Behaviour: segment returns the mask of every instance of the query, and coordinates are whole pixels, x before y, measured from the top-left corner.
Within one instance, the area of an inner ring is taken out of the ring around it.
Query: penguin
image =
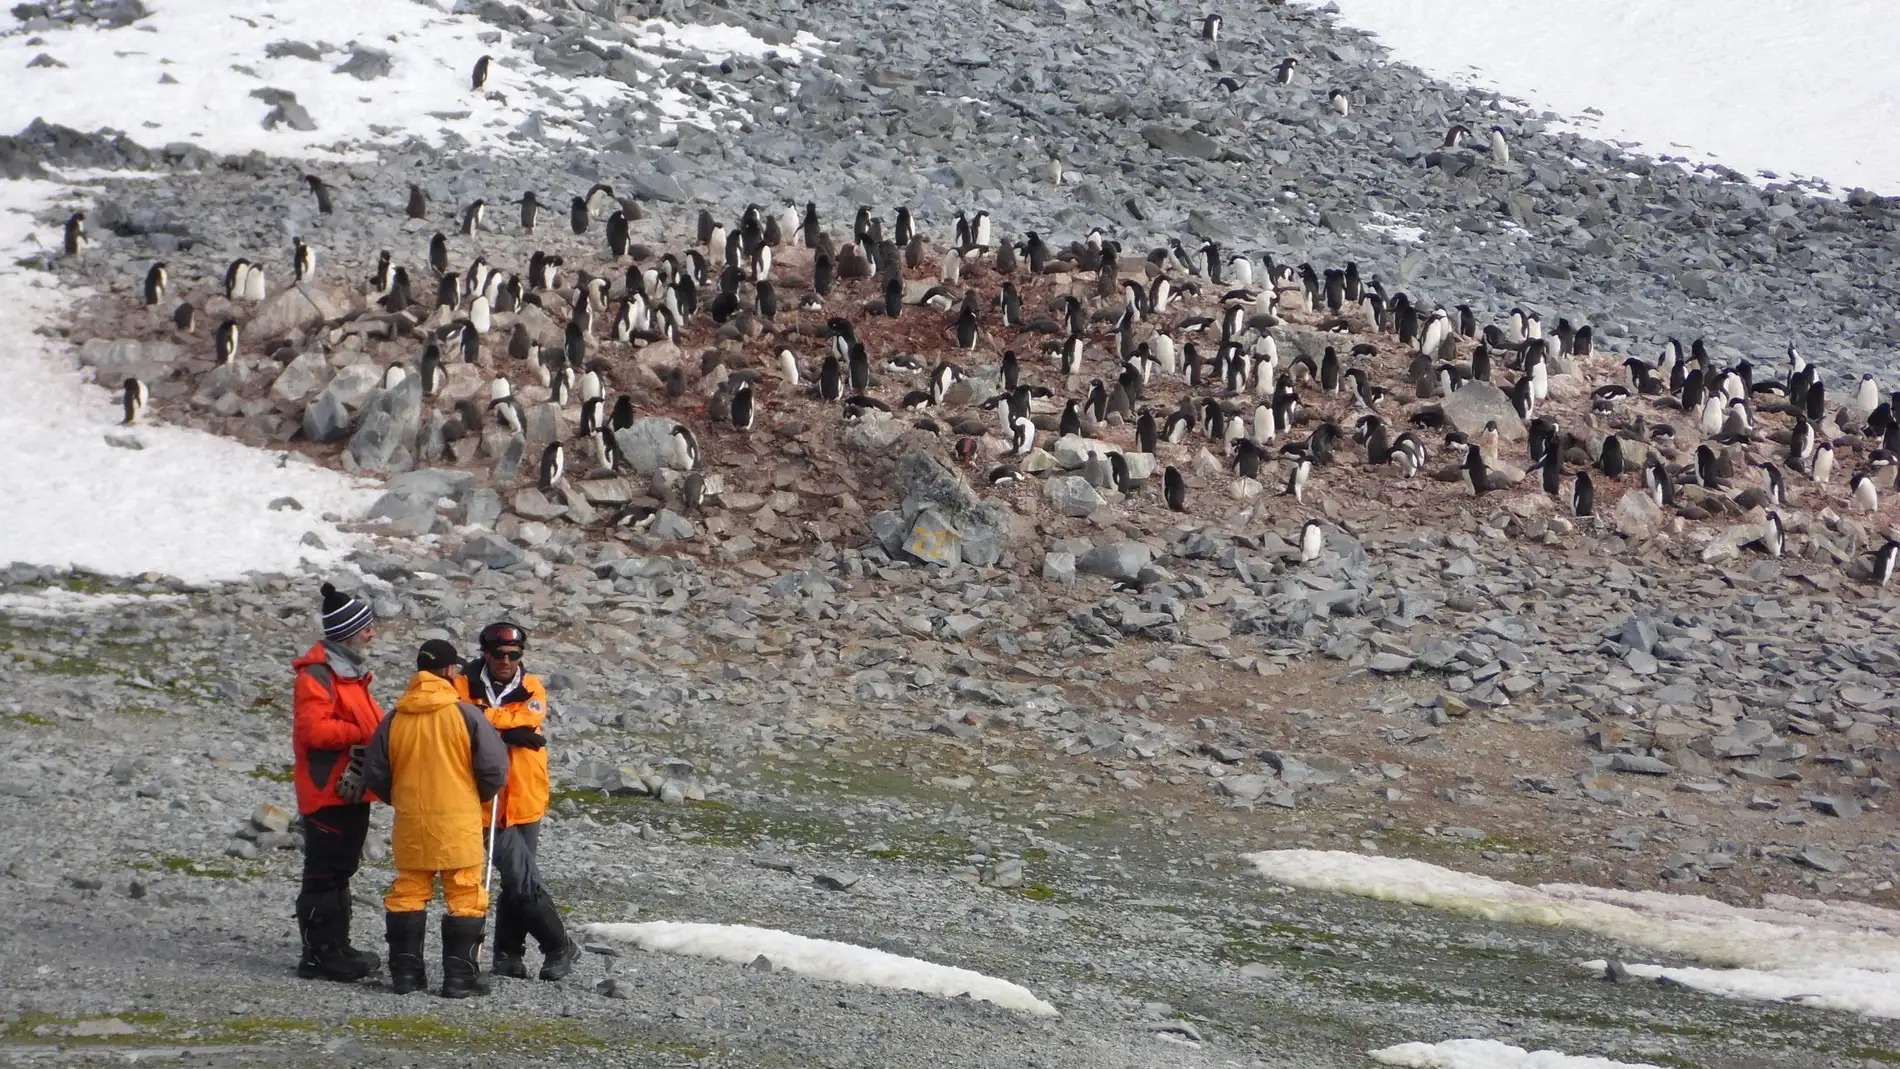
[[[448,246],[445,235],[437,231],[430,240],[428,251],[428,262],[432,270],[440,274],[446,273],[449,268]]]
[[[1763,480],[1763,489],[1770,503],[1784,507],[1788,506],[1789,502],[1782,473],[1779,467],[1771,462],[1760,463]]]
[[[1333,111],[1343,118],[1350,115],[1350,105],[1348,97],[1343,90],[1335,88],[1329,93],[1328,102]]]
[[[1169,510],[1176,512],[1186,512],[1186,485],[1183,477],[1176,467],[1168,466],[1164,471],[1164,500]]]
[[[1318,520],[1310,519],[1302,526],[1300,542],[1300,559],[1302,563],[1312,563],[1320,559],[1323,552],[1325,542],[1324,529]]]
[[[1879,505],[1877,488],[1872,472],[1862,471],[1854,474],[1850,482],[1853,501],[1857,509],[1868,512],[1876,511]]]
[[[1009,422],[1012,439],[1011,456],[1022,456],[1028,454],[1034,446],[1037,434],[1037,429],[1032,419],[1026,414],[1012,416]]]
[[[1587,471],[1578,470],[1573,482],[1570,503],[1572,515],[1576,517],[1589,517],[1594,515],[1594,488]]]
[[[1294,78],[1294,73],[1298,65],[1298,59],[1289,56],[1274,67],[1274,84],[1281,86],[1290,86]]]
[[[609,416],[608,425],[609,429],[616,432],[630,428],[635,420],[634,409],[631,397],[624,394],[618,397]]]
[[[1221,16],[1216,13],[1209,13],[1202,18],[1201,39],[1207,42],[1215,42],[1219,40],[1222,22]]]
[[[562,445],[557,442],[548,445],[544,451],[540,462],[538,488],[545,492],[550,489],[561,480],[565,470],[565,451]]]
[[[519,203],[520,211],[520,223],[525,233],[532,235],[535,230],[539,210],[541,206],[536,193],[529,191],[524,193]]]
[[[778,356],[781,378],[787,387],[792,388],[799,386],[801,381],[799,365],[795,353],[788,347],[781,347],[778,352]]]
[[[1778,513],[1771,511],[1766,514],[1768,530],[1760,540],[1770,556],[1778,558],[1785,554],[1787,546],[1787,537],[1783,523]]]
[[[484,54],[478,58],[474,66],[471,78],[471,91],[480,92],[486,84],[489,77],[492,59],[489,55]]]
[[[1507,165],[1510,161],[1510,153],[1502,126],[1494,125],[1489,130],[1489,148],[1494,163],[1498,165]]]
[[[235,320],[225,319],[215,332],[215,363],[219,365],[229,364],[234,360],[239,348],[240,327]]]
[[[1465,480],[1473,495],[1480,497],[1490,489],[1488,482],[1488,472],[1479,446],[1475,444],[1468,444],[1462,469]]]
[[[175,329],[185,333],[195,333],[197,309],[188,301],[181,301],[173,313],[173,322]]]
[[[419,373],[424,397],[433,397],[437,391],[441,381],[439,348],[432,344],[425,348],[419,362]]]
[[[1884,588],[1888,585],[1896,570],[1896,565],[1900,563],[1900,541],[1890,539],[1875,553],[1872,577],[1879,587]]]
[[[86,213],[82,211],[75,211],[69,216],[64,225],[63,243],[64,254],[69,257],[77,256],[81,250],[82,244],[90,239],[85,229]]]
[[[1553,447],[1532,468],[1541,472],[1541,487],[1547,495],[1554,497],[1560,493],[1563,474],[1563,462],[1561,454]]]
[[[314,272],[314,250],[298,236],[293,241],[293,277],[296,282],[305,282]]]
[[[1667,469],[1656,456],[1651,455],[1645,464],[1643,473],[1645,486],[1658,506],[1662,508],[1674,507],[1674,489],[1670,474]]]
[[[422,219],[427,217],[427,199],[418,184],[410,183],[406,209],[407,216],[412,219]]]
[[[672,466],[678,470],[693,471],[698,468],[700,454],[697,438],[690,429],[683,424],[676,423],[671,431],[672,443]]]
[[[146,274],[144,284],[144,302],[147,307],[155,306],[163,300],[168,283],[168,268],[166,262],[154,262]]]
[[[1598,468],[1604,476],[1613,479],[1620,478],[1625,470],[1625,464],[1620,439],[1617,435],[1611,434],[1604,439],[1599,457]]]
[[[318,176],[308,173],[304,178],[316,200],[319,214],[332,214],[333,206],[327,184]]]
[[[464,235],[474,235],[479,231],[484,217],[486,204],[484,200],[478,198],[467,206],[463,213],[460,232]]]
[[[590,217],[587,198],[582,196],[574,196],[570,202],[570,226],[574,234],[578,236],[585,234],[590,223]]]
[[[1464,141],[1472,135],[1469,128],[1462,124],[1454,124],[1447,131],[1441,142],[1441,149],[1454,149],[1462,147]]]
[[[1871,415],[1880,404],[1878,385],[1872,374],[1864,374],[1858,386],[1853,406],[1863,417]]]
[[[1812,482],[1825,485],[1829,481],[1835,460],[1835,452],[1832,444],[1825,442],[1816,447],[1810,469]]]
[[[732,426],[741,432],[749,432],[756,424],[756,411],[751,383],[742,380],[733,391],[731,397],[729,419]]]
[[[1298,459],[1290,473],[1284,491],[1285,495],[1294,496],[1297,503],[1304,504],[1304,493],[1310,479],[1313,468],[1313,459],[1309,456],[1303,456]]]
[[[1696,454],[1696,474],[1698,484],[1712,490],[1722,490],[1722,484],[1717,468],[1717,457],[1715,451],[1707,444],[1699,445]]]
[[[148,390],[144,383],[135,377],[128,377],[123,381],[122,390],[123,425],[133,425],[149,400]]]
[[[491,382],[489,406],[514,435],[520,436],[522,432],[522,415],[519,403],[513,396],[511,386],[505,377],[499,377]]]

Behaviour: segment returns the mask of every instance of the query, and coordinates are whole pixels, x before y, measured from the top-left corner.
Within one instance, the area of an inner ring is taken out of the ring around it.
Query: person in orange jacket
[[[373,677],[366,656],[377,631],[370,605],[325,583],[321,586],[323,639],[295,661],[293,720],[294,779],[297,805],[304,823],[304,860],[301,887],[294,906],[302,943],[298,974],[302,978],[354,982],[380,968],[378,955],[350,946],[351,906],[349,883],[358,868],[368,827],[370,806],[363,793],[353,759],[371,739],[384,714],[368,689]]]
[[[568,938],[562,918],[540,875],[537,856],[541,823],[550,802],[546,726],[549,707],[543,682],[522,667],[527,635],[516,623],[500,622],[484,628],[479,637],[481,656],[469,662],[457,683],[461,696],[482,708],[509,748],[509,780],[502,799],[494,849],[496,870],[501,889],[497,908],[492,970],[495,975],[524,979],[528,976],[524,960],[527,936],[534,935],[544,958],[538,978],[558,981],[570,973],[581,949]]]
[[[428,907],[439,877],[446,907],[441,923],[444,998],[460,998],[488,992],[478,965],[488,906],[483,816],[508,779],[508,750],[479,708],[461,699],[453,680],[462,670],[453,645],[437,638],[421,645],[416,672],[391,715],[378,727],[366,751],[362,773],[367,787],[395,808],[392,842],[397,876],[384,901],[392,988],[400,996],[428,985],[422,954]]]

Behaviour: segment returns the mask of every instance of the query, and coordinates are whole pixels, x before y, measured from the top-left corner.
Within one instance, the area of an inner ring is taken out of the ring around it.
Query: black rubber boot
[[[524,959],[528,931],[518,904],[512,897],[502,896],[497,902],[492,970],[494,976],[527,979],[529,975]]]
[[[446,915],[442,918],[443,962],[444,977],[441,995],[446,998],[464,998],[474,995],[487,995],[489,987],[479,968],[479,954],[485,927],[485,917],[460,917]]]
[[[535,936],[543,955],[543,964],[538,978],[545,981],[556,981],[568,976],[580,954],[580,948],[568,939],[563,921],[551,897],[543,888],[533,898],[525,911],[528,931]]]
[[[321,979],[340,982],[356,982],[374,972],[381,964],[376,955],[350,950],[348,942],[347,894],[332,891],[300,894],[296,911],[303,946],[297,974],[303,979]]]
[[[406,911],[402,912],[386,912],[385,916],[391,984],[394,994],[401,995],[426,989],[428,983],[423,952],[426,930],[427,911]]]
[[[340,953],[342,957],[356,958],[367,962],[369,971],[373,973],[381,966],[381,960],[375,952],[354,948],[350,942],[350,934],[353,928],[353,900],[346,887],[338,892],[342,916]]]

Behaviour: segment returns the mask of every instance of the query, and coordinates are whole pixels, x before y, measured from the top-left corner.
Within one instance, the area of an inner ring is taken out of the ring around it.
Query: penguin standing
[[[1284,491],[1286,495],[1294,496],[1298,503],[1304,504],[1304,492],[1310,479],[1314,464],[1310,457],[1300,457],[1289,475]]]
[[[1309,520],[1303,525],[1300,542],[1300,558],[1302,563],[1311,563],[1319,560],[1324,548],[1324,530],[1318,520]]]
[[[561,480],[565,470],[565,452],[562,445],[557,442],[548,445],[544,451],[540,462],[538,487],[543,491],[551,489]]]
[[[1026,414],[1018,414],[1009,419],[1012,438],[1011,455],[1020,456],[1028,454],[1034,446],[1037,434],[1037,429],[1032,419]]]
[[[1281,86],[1289,86],[1293,83],[1295,71],[1298,65],[1297,59],[1289,56],[1274,67],[1274,84]]]
[[[1218,42],[1222,24],[1222,17],[1216,13],[1209,13],[1203,17],[1201,29],[1201,40],[1208,42]]]
[[[1861,511],[1872,512],[1878,509],[1878,493],[1873,474],[1868,471],[1862,471],[1854,474],[1850,482],[1850,487],[1855,505]]]
[[[1468,444],[1462,470],[1466,483],[1474,496],[1481,496],[1489,491],[1489,479],[1481,448],[1475,444]]]
[[[1826,484],[1829,480],[1835,460],[1835,452],[1831,443],[1823,442],[1815,448],[1813,460],[1811,466],[1811,476],[1813,481],[1818,484]]]
[[[320,177],[312,174],[303,176],[316,200],[318,212],[322,214],[332,214],[333,207],[328,187]]]
[[[299,237],[293,239],[293,280],[300,283],[310,278],[314,272],[314,250]]]
[[[1489,136],[1489,147],[1494,163],[1498,165],[1507,165],[1510,161],[1510,153],[1502,126],[1493,125],[1490,129]]]
[[[149,307],[157,305],[163,300],[168,284],[168,268],[166,262],[156,262],[149,268],[144,280],[144,303]]]
[[[84,242],[90,239],[85,229],[86,212],[76,211],[69,216],[64,225],[63,242],[64,254],[69,257],[78,255]]]
[[[1900,561],[1900,541],[1890,539],[1874,555],[1873,578],[1878,586],[1885,588],[1891,580]]]
[[[530,191],[524,193],[519,203],[520,207],[520,220],[523,230],[530,235],[534,233],[539,210],[541,206],[537,196],[534,192]]]
[[[128,377],[124,380],[122,390],[123,424],[128,426],[134,424],[148,401],[149,394],[146,386],[136,377]]]
[[[697,438],[689,428],[682,424],[675,424],[672,430],[673,450],[673,466],[679,470],[692,471],[697,470],[700,456]]]
[[[1170,466],[1164,470],[1164,499],[1169,510],[1176,512],[1186,512],[1186,485],[1183,477],[1176,467]]]
[[[427,217],[427,199],[418,184],[410,183],[406,209],[407,216],[412,219],[422,219]]]
[[[1588,517],[1594,515],[1594,488],[1587,471],[1580,470],[1573,481],[1570,503],[1572,515],[1578,517]]]
[[[732,393],[730,409],[730,422],[734,428],[743,432],[749,432],[755,426],[756,412],[751,383],[742,381]]]
[[[473,69],[471,79],[471,90],[475,92],[483,91],[489,77],[492,61],[489,55],[484,54],[478,58]]]
[[[214,337],[215,353],[215,364],[222,365],[231,363],[237,354],[239,346],[239,326],[235,320],[225,319],[217,329]]]

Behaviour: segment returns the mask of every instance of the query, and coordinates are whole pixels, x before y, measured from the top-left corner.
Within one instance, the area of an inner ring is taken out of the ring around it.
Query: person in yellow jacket
[[[549,707],[545,688],[537,677],[526,672],[522,663],[527,637],[524,628],[504,621],[484,628],[479,637],[481,656],[470,662],[456,684],[462,697],[481,707],[509,750],[509,782],[502,799],[494,847],[496,872],[501,888],[496,917],[493,971],[495,975],[524,979],[529,975],[524,961],[527,937],[533,934],[544,957],[538,978],[558,981],[569,974],[581,950],[568,938],[562,918],[539,872],[537,855],[541,823],[550,802],[546,726]]]
[[[417,670],[391,714],[380,723],[365,752],[363,778],[370,790],[395,808],[392,844],[397,877],[385,900],[390,973],[394,992],[402,995],[428,986],[422,955],[428,905],[439,876],[447,909],[441,923],[444,997],[459,998],[487,992],[478,967],[488,905],[485,880],[488,861],[483,832],[488,803],[502,792],[508,773],[507,748],[479,709],[461,700],[454,681],[461,668],[455,647],[440,639],[424,642],[417,659]]]

